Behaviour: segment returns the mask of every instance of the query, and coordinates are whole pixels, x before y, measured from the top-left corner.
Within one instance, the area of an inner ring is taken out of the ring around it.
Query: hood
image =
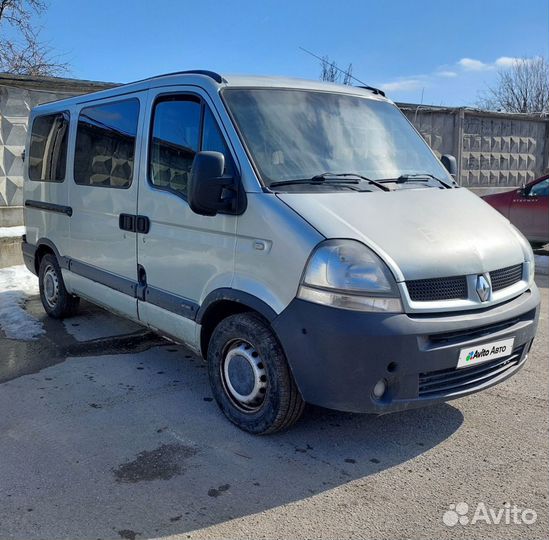
[[[384,259],[394,273],[397,281],[482,273],[524,262],[525,258],[521,237],[503,216],[466,188],[454,189],[405,189],[391,192],[307,193],[279,193],[278,197],[293,209],[327,238],[347,238],[359,240],[368,246]]]

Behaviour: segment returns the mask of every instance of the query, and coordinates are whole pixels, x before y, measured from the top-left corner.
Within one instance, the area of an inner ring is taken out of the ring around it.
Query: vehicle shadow
[[[403,464],[447,440],[464,422],[460,410],[447,404],[379,417],[340,413],[309,406],[300,422],[288,432],[266,437],[253,437],[235,428],[221,415],[210,393],[204,364],[182,347],[169,344],[138,353],[77,357],[0,385],[0,407],[4,412],[0,420],[0,538],[153,538],[184,533],[308,498],[351,482],[383,481],[381,472]]]

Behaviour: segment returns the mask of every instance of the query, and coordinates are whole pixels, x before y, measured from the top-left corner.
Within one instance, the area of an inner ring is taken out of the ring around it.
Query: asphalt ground
[[[300,422],[289,431],[269,437],[249,436],[231,425],[218,410],[209,389],[204,362],[185,349],[84,302],[80,316],[61,323],[46,318],[36,297],[26,307],[44,321],[47,335],[34,343],[0,339],[0,538],[32,539],[207,538],[469,538],[548,538],[548,508],[548,276],[537,277],[542,294],[542,310],[538,334],[526,366],[512,379],[484,392],[441,405],[379,417],[340,413],[309,406]]]

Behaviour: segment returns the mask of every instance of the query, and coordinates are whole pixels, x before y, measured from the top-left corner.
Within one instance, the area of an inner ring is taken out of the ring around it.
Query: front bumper
[[[338,309],[295,299],[289,305],[272,323],[286,354],[295,379],[305,401],[336,410],[382,414],[454,399],[487,388],[510,377],[524,365],[537,328],[540,298],[537,288],[534,284],[530,289],[514,299],[497,306],[472,312],[415,314],[367,313]],[[512,356],[465,368],[456,369],[460,349],[511,337],[515,338]],[[372,393],[373,386],[383,377],[388,383],[388,389],[381,399],[376,399]]]

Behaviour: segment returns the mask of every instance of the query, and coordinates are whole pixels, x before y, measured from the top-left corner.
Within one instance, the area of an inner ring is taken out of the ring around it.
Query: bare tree
[[[39,38],[39,30],[34,29],[32,25],[32,16],[42,14],[47,6],[44,0],[0,0],[0,28],[8,26],[17,37],[16,39],[5,38],[6,32],[0,37],[0,71],[23,75],[48,76],[60,75],[68,70],[68,65],[54,56],[51,48],[46,44],[41,42]]]
[[[344,85],[352,85],[352,73],[353,67],[351,62],[348,66],[347,70],[345,72],[343,77],[343,81],[342,81]]]
[[[328,56],[325,56],[320,59],[321,69],[320,80],[329,82],[340,83],[347,85],[352,85],[352,64],[349,64],[347,70],[343,70],[338,67],[335,61],[331,62]]]
[[[520,58],[514,60],[508,68],[499,70],[496,84],[487,91],[486,95],[481,98],[478,103],[480,107],[492,110],[499,110],[508,112],[529,113],[549,113],[549,64],[545,58],[540,57]]]

